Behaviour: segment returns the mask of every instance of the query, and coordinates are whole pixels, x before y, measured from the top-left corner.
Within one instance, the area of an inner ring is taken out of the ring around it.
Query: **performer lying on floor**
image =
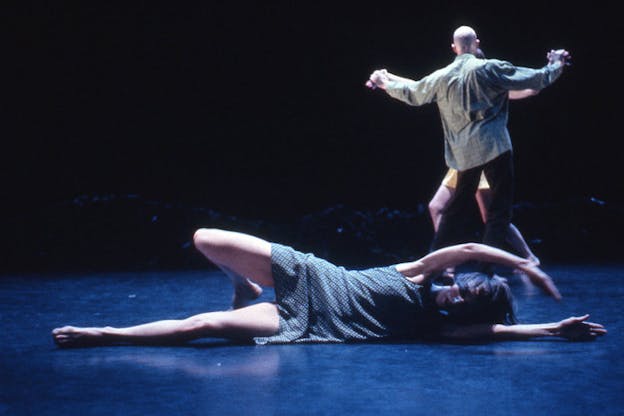
[[[232,279],[235,289],[232,310],[204,313],[180,320],[164,320],[124,328],[67,326],[52,330],[53,340],[62,347],[115,344],[171,344],[207,337],[254,341],[258,344],[308,342],[351,342],[390,339],[414,339],[423,338],[501,340],[525,340],[537,337],[561,337],[573,340],[593,339],[607,332],[601,324],[587,322],[588,315],[568,318],[558,322],[522,325],[516,321],[511,290],[503,278],[479,273],[457,274],[453,281],[439,282],[440,271],[471,261],[502,264],[523,271],[534,284],[556,299],[560,299],[560,294],[550,277],[531,262],[496,248],[474,243],[451,246],[435,251],[416,261],[364,270],[348,270],[308,254],[249,235],[216,229],[199,229],[194,236],[195,247]],[[245,306],[262,294],[261,286],[275,287],[276,303],[263,302]]]

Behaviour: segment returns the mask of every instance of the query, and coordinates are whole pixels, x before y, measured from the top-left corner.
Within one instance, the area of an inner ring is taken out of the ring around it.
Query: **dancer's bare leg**
[[[532,251],[522,235],[515,225],[509,223],[509,228],[507,234],[507,242],[523,257],[533,262],[536,266],[540,266],[540,260]],[[485,224],[487,220],[487,209],[490,199],[489,189],[479,189],[475,195],[479,208],[482,220]]]
[[[441,184],[440,186],[429,203],[428,207],[433,226],[435,232],[437,232],[439,224],[445,209],[453,195],[454,189]]]
[[[234,293],[232,307],[236,309],[245,306],[255,299],[259,297],[262,292],[260,285],[267,286],[273,286],[273,279],[271,269],[271,244],[265,240],[246,234],[216,229],[199,229],[194,236],[194,241],[196,248],[230,277],[234,286]]]
[[[531,250],[520,232],[514,224],[510,224],[507,239],[507,241],[521,253],[521,255],[529,260],[537,266],[541,265],[540,264],[540,260]]]
[[[484,225],[487,221],[487,210],[490,200],[490,193],[488,189],[479,188],[475,194],[475,198],[477,202],[481,218]]]
[[[277,333],[279,326],[279,314],[276,305],[265,302],[230,311],[204,313],[180,320],[163,320],[124,328],[104,327],[79,327],[67,326],[53,330],[52,335],[55,343],[62,347],[117,344],[166,344],[183,342],[201,338],[207,338],[250,339],[256,336],[270,336]]]
[[[454,194],[455,189],[441,184],[429,203],[428,207],[434,230],[434,232],[437,232],[441,219],[448,204]],[[454,277],[455,267],[448,267],[444,272],[446,276],[451,278]]]

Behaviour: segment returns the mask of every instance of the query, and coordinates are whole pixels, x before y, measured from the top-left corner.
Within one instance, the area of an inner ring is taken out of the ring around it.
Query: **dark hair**
[[[466,324],[475,323],[495,323],[511,325],[517,323],[515,312],[515,303],[510,289],[505,279],[496,275],[489,275],[478,272],[472,273],[460,273],[455,276],[455,282],[459,287],[461,295],[465,301],[452,311],[450,311],[449,316],[453,321]]]

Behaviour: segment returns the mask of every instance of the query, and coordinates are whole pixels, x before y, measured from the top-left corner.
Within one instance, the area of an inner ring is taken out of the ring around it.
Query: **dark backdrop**
[[[591,200],[619,207],[622,203],[620,135],[621,94],[619,13],[597,2],[587,9],[556,2],[464,2],[447,0],[426,3],[414,1],[375,5],[333,2],[259,2],[221,1],[159,5],[141,1],[117,5],[88,2],[60,2],[6,10],[3,67],[5,86],[1,192],[5,222],[14,234],[34,233],[26,238],[41,238],[50,232],[47,225],[32,229],[42,211],[82,196],[120,195],[211,209],[237,216],[272,221],[292,220],[342,203],[362,210],[386,207],[407,211],[428,202],[444,173],[442,132],[435,104],[414,109],[362,85],[372,70],[382,67],[416,79],[451,61],[450,38],[454,28],[465,23],[476,28],[487,55],[531,67],[543,66],[547,49],[564,47],[572,52],[573,64],[556,83],[537,96],[511,105],[510,125],[517,168],[517,200],[540,204]],[[607,233],[600,236],[602,243],[616,236]],[[57,217],[54,230],[63,229]]]

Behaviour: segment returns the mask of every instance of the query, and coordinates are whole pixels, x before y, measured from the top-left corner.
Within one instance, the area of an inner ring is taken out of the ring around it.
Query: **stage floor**
[[[469,415],[484,412],[493,415],[624,415],[624,341],[622,320],[624,292],[624,265],[550,265],[544,268],[553,277],[565,298],[560,304],[527,287],[516,277],[511,280],[521,321],[526,323],[558,320],[572,315],[591,314],[591,320],[605,324],[610,333],[594,342],[574,343],[558,340],[544,340],[467,345],[406,343],[260,346],[233,345],[221,340],[205,340],[178,347],[107,347],[61,350],[53,344],[49,331],[60,325],[122,326],[166,318],[181,318],[204,311],[228,308],[231,295],[230,283],[222,273],[210,271],[13,276],[0,276],[0,327],[4,338],[0,346],[0,415],[265,415],[318,414]],[[273,295],[268,289],[261,298],[269,301]]]

